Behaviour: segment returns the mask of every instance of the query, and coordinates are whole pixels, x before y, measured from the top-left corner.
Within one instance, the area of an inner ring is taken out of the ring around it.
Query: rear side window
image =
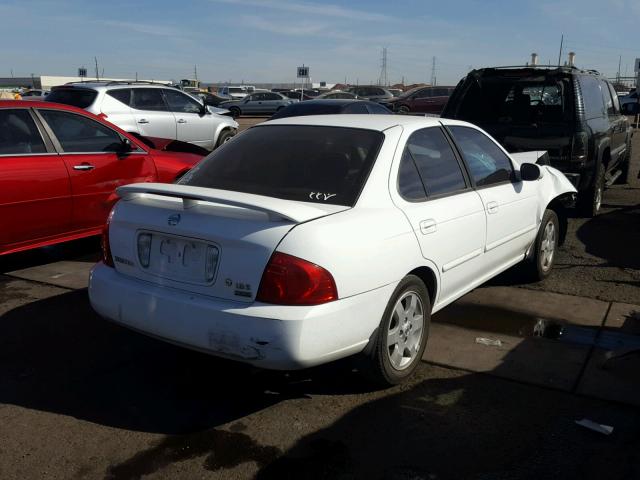
[[[91,119],[74,113],[42,109],[40,112],[58,140],[66,153],[90,153],[116,151],[121,144],[122,140],[118,133],[99,123]]]
[[[449,128],[457,144],[463,155],[470,172],[477,186],[485,186],[509,181],[512,177],[513,169],[510,159],[490,138],[480,131],[468,127],[452,126]]]
[[[0,109],[0,155],[12,155],[46,153],[46,148],[42,138],[32,118],[27,110],[17,109]]]
[[[124,104],[130,107],[131,93],[131,89],[118,89],[114,90],[110,90],[106,93],[112,97]]]
[[[419,200],[420,189],[417,183],[421,181],[424,186],[423,192],[430,196],[444,195],[465,189],[467,185],[459,163],[454,153],[440,128],[429,128],[415,131],[408,140],[402,157],[399,178],[399,192],[409,200]],[[417,178],[412,178],[410,171],[418,172]],[[402,165],[411,163],[414,165],[416,169],[412,169],[410,165]]]
[[[133,98],[131,106],[136,109],[140,110],[155,111],[166,111],[167,107],[164,101],[161,89],[137,88],[133,90]]]
[[[582,94],[586,118],[589,119],[603,116],[604,110],[603,93],[601,90],[600,83],[596,77],[587,75],[580,76],[580,87]]]
[[[242,192],[298,201],[353,206],[356,201],[372,167],[384,138],[381,132],[361,129],[319,126],[265,125],[248,129],[236,139],[213,152],[180,180],[180,184]]]
[[[47,96],[46,100],[52,102],[69,105],[84,109],[90,106],[94,101],[97,95],[97,91],[85,88],[61,88],[59,89],[55,89]]]

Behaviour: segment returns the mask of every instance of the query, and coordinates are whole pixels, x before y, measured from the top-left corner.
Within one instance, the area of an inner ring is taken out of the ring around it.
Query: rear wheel
[[[237,107],[230,107],[229,110],[230,111],[232,116],[234,119],[237,118],[241,115],[241,112],[239,108]]]
[[[395,290],[385,310],[379,326],[373,347],[368,357],[368,364],[365,373],[378,384],[387,385],[392,385],[400,383],[409,377],[417,367],[423,355],[428,337],[430,323],[431,307],[427,290],[423,282],[417,276],[409,275],[403,279]]]
[[[626,149],[625,158],[622,163],[621,167],[622,173],[618,178],[617,183],[624,184],[628,183],[630,167],[631,166],[632,150],[632,146],[631,142],[629,142]]]
[[[578,208],[582,216],[589,217],[595,217],[598,213],[601,207],[604,192],[605,174],[605,169],[603,164],[599,162],[596,170],[595,177],[590,187],[583,192],[579,193],[578,200]]]
[[[556,253],[558,248],[560,231],[558,216],[553,210],[546,210],[533,246],[533,252],[526,264],[527,273],[530,278],[537,281],[544,280],[551,273],[555,260]]]

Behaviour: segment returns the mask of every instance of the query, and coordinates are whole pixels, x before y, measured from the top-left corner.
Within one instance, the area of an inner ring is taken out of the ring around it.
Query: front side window
[[[51,129],[66,153],[86,153],[109,152],[117,151],[122,143],[122,139],[118,133],[103,125],[91,119],[74,113],[43,109],[39,111]]]
[[[426,98],[430,98],[432,95],[432,90],[430,89],[424,89],[415,93],[413,98],[418,99]]]
[[[437,196],[464,190],[467,185],[459,163],[454,153],[440,128],[434,127],[416,131],[410,137],[406,145],[401,162],[399,180],[399,188],[401,195],[410,200],[419,200],[420,190],[418,182],[422,183],[424,193],[428,196]],[[412,170],[418,174],[417,179],[410,176]],[[412,163],[415,168],[410,168]]]
[[[264,93],[264,100],[272,101],[273,100],[282,100],[282,98],[279,94],[273,93]]]
[[[0,109],[0,155],[14,155],[46,153],[46,148],[42,138],[29,112],[25,109]]]
[[[213,152],[190,171],[180,180],[180,184],[249,193],[297,201],[350,206],[354,205],[364,185],[385,137],[381,132],[354,128],[290,125],[264,125],[246,130],[238,138]]]
[[[187,95],[175,90],[167,90],[164,91],[166,101],[171,111],[183,113],[200,113],[202,106],[195,100]]]
[[[164,100],[161,89],[157,88],[153,89],[149,88],[137,88],[133,90],[133,94],[132,107],[139,110],[154,111],[167,111],[167,107]]]
[[[493,140],[483,133],[473,128],[456,126],[451,126],[449,128],[465,160],[476,186],[486,186],[509,181],[512,178],[513,170],[510,159],[498,146]]]

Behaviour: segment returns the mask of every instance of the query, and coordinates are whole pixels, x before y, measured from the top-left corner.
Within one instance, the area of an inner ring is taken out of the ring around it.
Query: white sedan
[[[92,269],[89,291],[91,304],[99,314],[122,325],[178,345],[272,369],[300,369],[356,354],[367,360],[368,372],[383,383],[396,384],[410,375],[422,357],[427,341],[431,314],[520,261],[531,275],[539,279],[550,274],[556,250],[566,230],[565,204],[576,190],[560,171],[533,163],[544,151],[508,155],[488,134],[468,123],[442,119],[384,115],[334,115],[285,118],[255,126],[211,154],[176,184],[135,184],[118,188],[121,199],[114,207],[104,235],[103,261]]]

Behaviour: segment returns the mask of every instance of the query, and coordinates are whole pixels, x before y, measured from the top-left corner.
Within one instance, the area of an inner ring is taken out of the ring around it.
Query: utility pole
[[[12,70],[11,68],[11,78],[14,78],[13,68]]]
[[[436,58],[434,55],[432,58],[431,78],[431,86],[435,86],[437,82],[436,77]]]
[[[135,81],[138,82],[138,72],[135,72]]]
[[[619,64],[617,74],[617,81],[618,85],[620,83],[621,65],[621,54],[619,57]]]
[[[562,66],[561,65],[561,59],[563,47],[563,35],[562,33],[561,38],[560,47],[558,59],[558,67]]]
[[[381,71],[378,83],[380,85],[385,86],[388,84],[387,67],[387,49],[385,46],[382,50],[382,54]]]
[[[194,65],[194,78],[197,82],[198,79],[197,70],[197,65]]]
[[[94,57],[95,65],[95,71],[96,81],[100,80],[99,79],[99,71],[97,57]]]

